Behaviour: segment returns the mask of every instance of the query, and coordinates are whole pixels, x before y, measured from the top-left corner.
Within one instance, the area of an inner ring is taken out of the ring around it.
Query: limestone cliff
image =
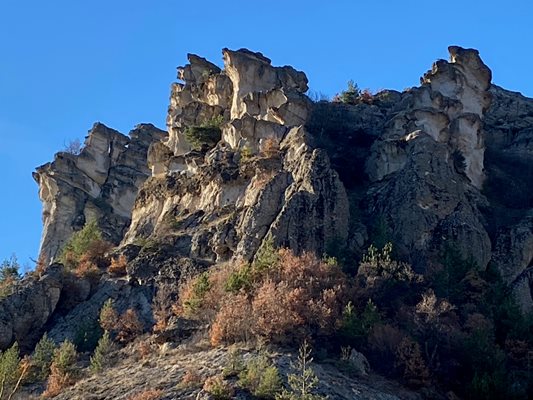
[[[39,186],[39,196],[43,204],[43,227],[40,256],[45,265],[57,257],[62,247],[74,232],[82,228],[86,222],[95,219],[107,240],[114,244],[118,244],[130,222],[132,208],[138,189],[149,174],[146,162],[147,151],[150,144],[163,138],[166,134],[149,124],[142,124],[135,128],[128,137],[97,122],[89,132],[84,145],[79,154],[64,152],[57,153],[53,162],[38,167],[33,176]]]
[[[363,251],[380,235],[394,242],[399,256],[411,262],[420,273],[426,271],[446,243],[454,242],[465,256],[471,256],[482,269],[493,261],[526,310],[533,308],[530,284],[533,254],[532,144],[533,100],[491,85],[491,73],[475,50],[450,47],[450,61],[438,60],[422,78],[420,87],[401,92],[384,91],[354,104],[312,101],[304,94],[308,88],[306,74],[291,67],[274,67],[266,56],[246,50],[223,50],[224,69],[198,56],[188,55],[189,64],[178,69],[179,82],[172,85],[167,120],[168,135],[150,125],[140,125],[127,137],[98,123],[93,127],[80,154],[57,153],[54,161],[38,168],[35,176],[43,206],[43,234],[40,254],[46,261],[56,258],[66,240],[87,221],[95,218],[104,234],[128,260],[129,281],[119,288],[105,283],[78,291],[79,298],[66,308],[60,303],[73,292],[60,277],[50,272],[33,284],[47,301],[32,311],[19,305],[27,290],[0,303],[8,317],[0,318],[4,346],[28,332],[57,324],[56,337],[69,337],[69,323],[76,325],[95,316],[106,293],[124,293],[124,304],[143,304],[149,320],[150,287],[165,282],[175,286],[183,271],[198,271],[223,260],[252,259],[268,238],[297,252],[308,250],[321,254],[342,253],[346,262],[356,264]],[[147,286],[147,291],[134,289],[137,282]]]
[[[214,262],[236,258],[251,259],[266,236],[272,237],[277,245],[291,247],[297,251],[308,250],[323,252],[329,240],[346,240],[348,229],[348,205],[346,193],[324,150],[313,148],[303,126],[312,104],[304,93],[307,89],[306,75],[289,67],[273,67],[269,59],[260,54],[245,50],[233,51],[223,49],[225,71],[197,56],[189,55],[190,64],[179,69],[179,77],[186,83],[173,85],[168,120],[169,140],[152,146],[148,160],[154,174],[140,190],[133,210],[132,223],[122,244],[135,244],[141,238],[159,238],[180,246],[182,256]],[[187,129],[220,117],[220,141],[207,150],[191,151],[192,145],[187,138]]]

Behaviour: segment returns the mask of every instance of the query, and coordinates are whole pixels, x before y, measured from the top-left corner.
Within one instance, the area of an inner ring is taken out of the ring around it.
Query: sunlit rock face
[[[133,244],[140,237],[163,237],[180,243],[183,256],[215,261],[237,258],[251,259],[266,237],[272,237],[277,245],[289,246],[297,251],[308,250],[323,251],[328,241],[346,239],[348,231],[348,204],[345,190],[336,173],[330,166],[327,153],[310,145],[308,136],[303,126],[312,103],[304,93],[307,89],[307,79],[304,73],[289,67],[273,67],[269,59],[260,54],[243,49],[235,51],[223,49],[224,70],[200,57],[189,54],[189,64],[178,69],[178,78],[185,83],[173,85],[167,122],[169,131],[168,141],[152,145],[148,159],[154,176],[146,182],[139,194],[133,212],[132,223],[123,244]],[[212,149],[194,152],[185,133],[192,126],[200,126],[215,118],[219,118],[220,140]]]
[[[149,124],[139,125],[128,137],[99,123],[93,126],[79,155],[61,151],[55,155],[54,161],[38,167],[33,176],[39,186],[39,196],[43,204],[43,228],[40,251],[41,260],[47,264],[58,256],[63,246],[73,233],[83,227],[86,222],[95,219],[100,227],[106,239],[113,243],[119,243],[130,221],[132,208],[138,189],[150,173],[146,164],[147,151],[150,143],[161,140],[166,134],[162,131]]]
[[[482,118],[489,106],[491,97],[489,90],[491,82],[491,72],[481,60],[476,50],[451,46],[449,50],[450,54],[450,61],[440,60],[434,63],[433,67],[421,79],[421,86],[410,90],[409,94],[404,100],[405,107],[389,122],[389,126],[375,146],[373,155],[366,166],[370,177],[374,181],[380,180],[390,174],[400,170],[405,166],[408,156],[405,143],[426,135],[430,137],[436,142],[447,146],[449,161],[453,160],[452,154],[457,153],[463,158],[464,172],[473,186],[480,189],[484,180],[483,157],[485,148],[482,131]]]

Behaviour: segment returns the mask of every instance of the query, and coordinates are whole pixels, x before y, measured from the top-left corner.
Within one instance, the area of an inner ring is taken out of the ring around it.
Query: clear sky
[[[127,134],[138,122],[151,122],[163,129],[170,85],[175,79],[177,66],[185,64],[187,52],[197,53],[220,65],[222,47],[237,49],[243,47],[262,52],[277,65],[291,65],[307,73],[311,89],[331,96],[346,87],[346,82],[352,78],[362,88],[378,89],[389,88],[400,90],[418,84],[419,78],[437,58],[447,58],[447,46],[453,44],[479,49],[483,60],[493,71],[493,82],[533,97],[533,1],[430,1],[388,0],[270,1],[89,0],[0,0],[0,168],[2,175],[0,202],[0,261],[15,253],[23,265],[37,256],[41,229],[41,207],[31,174],[35,167],[49,161],[70,139],[82,139],[96,120]]]

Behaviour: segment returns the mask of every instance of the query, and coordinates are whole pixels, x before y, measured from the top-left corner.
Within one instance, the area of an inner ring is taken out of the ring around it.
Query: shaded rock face
[[[518,299],[524,310],[533,310],[532,290],[533,286],[533,193],[531,189],[533,185],[533,100],[525,97],[518,93],[508,91],[493,85],[491,89],[493,100],[485,119],[486,164],[487,178],[484,191],[491,205],[483,210],[489,225],[489,233],[495,246],[493,260],[499,267],[504,280],[513,287]]]
[[[310,137],[303,126],[312,104],[304,93],[307,89],[307,79],[304,73],[289,67],[273,67],[269,59],[260,54],[244,50],[234,51],[223,49],[224,71],[201,57],[189,55],[190,64],[178,69],[178,77],[186,83],[173,85],[168,117],[169,139],[151,147],[148,158],[154,175],[143,186],[135,203],[131,226],[122,244],[135,244],[141,238],[164,238],[179,253],[174,255],[215,262],[236,258],[251,259],[266,237],[272,237],[277,245],[290,247],[297,251],[308,250],[323,251],[328,241],[335,239],[345,240],[348,232],[348,204],[345,190],[336,173],[331,167],[326,152],[310,146]],[[221,141],[208,152],[192,151],[185,134],[187,127],[200,125],[217,116],[221,119]]]
[[[43,228],[40,255],[46,264],[58,256],[64,244],[74,232],[82,228],[87,221],[96,219],[106,239],[115,244],[119,243],[130,221],[131,211],[138,189],[149,174],[146,161],[148,147],[151,143],[164,137],[165,133],[149,124],[139,125],[128,137],[99,123],[93,126],[80,153],[76,155],[64,152],[57,153],[53,161],[37,168],[34,177],[39,186],[39,196],[43,204]]]
[[[4,299],[0,299],[0,350],[3,350],[10,346],[14,341],[18,342],[23,351],[32,350],[33,346],[39,339],[42,332],[42,328],[54,312],[59,301],[61,292],[63,288],[63,277],[60,268],[55,268],[51,266],[46,274],[39,279],[35,280],[23,281],[14,294]]]
[[[416,255],[410,260],[423,266],[428,253],[440,248],[443,242],[450,241],[457,243],[465,256],[472,256],[480,266],[485,267],[490,259],[491,244],[478,208],[485,200],[479,191],[485,179],[484,166],[484,150],[482,118],[489,106],[491,97],[489,92],[491,73],[481,60],[477,51],[451,46],[450,50],[450,61],[439,60],[421,79],[422,85],[403,94],[399,112],[386,123],[384,131],[372,147],[372,152],[366,163],[366,172],[373,183],[368,192],[368,211],[371,215],[384,217],[390,227],[393,240],[404,255]]]

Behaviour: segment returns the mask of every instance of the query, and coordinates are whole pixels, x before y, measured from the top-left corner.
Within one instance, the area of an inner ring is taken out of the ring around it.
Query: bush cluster
[[[106,253],[111,249],[111,245],[102,238],[102,234],[95,220],[91,220],[82,229],[74,233],[62,249],[59,260],[68,270],[73,272],[76,276],[88,278],[93,281],[97,281],[100,278],[103,268],[107,267],[108,263]]]
[[[9,259],[4,260],[0,265],[0,299],[8,296],[12,294],[13,290],[20,278],[19,270],[20,266],[15,255],[14,255]]]
[[[285,249],[276,250],[268,242],[256,256],[254,262],[216,267],[187,282],[180,295],[178,311],[210,323],[210,342],[215,345],[244,341],[264,341],[292,346],[308,337],[330,351],[340,351],[341,347],[355,349],[365,354],[374,368],[386,376],[400,379],[415,388],[441,386],[467,398],[510,398],[525,399],[533,396],[533,379],[528,372],[528,354],[533,354],[533,321],[522,314],[499,277],[492,268],[482,272],[471,260],[464,259],[453,246],[447,247],[426,277],[417,274],[409,264],[393,259],[392,245],[386,244],[380,250],[372,246],[359,264],[354,277],[347,276],[333,260],[322,260],[311,254],[296,255]]]
[[[326,263],[308,252],[296,257],[289,249],[275,250],[267,247],[258,254],[254,263],[214,269],[200,275],[187,283],[180,297],[180,308],[187,316],[208,319],[211,323],[210,338],[213,345],[253,339],[262,339],[276,343],[294,343],[300,341],[307,336],[328,335],[333,333],[337,321],[342,313],[343,301],[346,293],[346,278],[338,265]]]
[[[187,128],[184,133],[186,139],[191,145],[193,149],[197,150],[208,149],[213,147],[220,141],[222,132],[220,128],[223,122],[223,116],[219,115],[197,126],[191,126]]]

